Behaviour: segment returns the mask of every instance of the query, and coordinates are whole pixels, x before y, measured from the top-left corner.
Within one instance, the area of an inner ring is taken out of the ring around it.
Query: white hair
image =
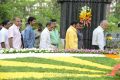
[[[108,21],[106,20],[102,20],[100,24],[100,26],[103,26],[104,24],[108,24]]]

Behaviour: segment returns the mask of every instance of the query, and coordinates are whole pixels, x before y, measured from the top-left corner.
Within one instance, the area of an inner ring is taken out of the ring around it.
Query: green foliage
[[[115,12],[114,13],[116,18],[120,20],[120,3],[117,3],[115,8]]]
[[[0,4],[0,20],[1,22],[3,18],[3,20],[7,18],[10,19],[11,17],[10,18],[11,14],[9,12],[11,8],[9,7],[11,6],[7,6],[3,4]]]
[[[24,23],[26,22],[28,17],[31,16],[32,16],[36,17],[37,21],[42,23],[45,26],[49,19],[50,20],[52,18],[56,19],[59,24],[60,20],[60,7],[58,3],[57,4],[57,0],[1,0],[0,3],[0,21],[4,20],[5,19],[12,19],[14,17],[18,16],[22,19],[24,19]],[[24,28],[23,26],[22,30]],[[23,25],[24,27],[24,24]]]
[[[115,11],[111,13],[107,16],[107,20],[109,21],[109,30],[107,31],[112,32],[119,32],[120,30],[118,27],[118,22],[120,22],[120,3],[117,3],[115,7],[114,6]]]
[[[113,15],[109,15],[107,19],[108,19],[109,23],[109,24],[108,32],[119,32],[118,24],[119,20],[118,18],[117,18]]]

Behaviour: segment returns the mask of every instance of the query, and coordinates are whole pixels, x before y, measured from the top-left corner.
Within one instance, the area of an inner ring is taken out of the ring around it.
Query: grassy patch
[[[19,58],[15,59],[8,59],[6,60],[15,61],[26,62],[39,63],[46,64],[59,65],[67,66],[80,68],[84,68],[98,70],[105,71],[109,71],[109,70],[98,68],[93,66],[89,66],[77,64],[70,63],[66,62],[53,60],[49,59],[41,58]],[[91,59],[90,56],[88,61],[92,60]],[[97,60],[99,60],[96,58],[92,61]],[[80,58],[83,59],[88,59],[86,58]],[[103,64],[106,65],[106,63]],[[98,59],[100,60],[100,58]],[[102,59],[102,58],[101,57],[101,59]],[[97,62],[96,61],[96,63],[97,63]],[[108,63],[108,62],[107,61],[107,63]]]
[[[86,60],[91,61],[97,63],[109,66],[115,66],[113,65],[117,64],[116,60],[114,60],[110,58],[98,57],[76,57],[84,60]]]
[[[112,77],[108,77],[96,78],[84,77],[61,77],[63,78],[58,77],[56,78],[45,78],[41,79],[31,78],[27,78],[15,79],[10,79],[13,80],[116,80]]]
[[[49,72],[56,73],[54,72],[61,73],[68,73],[81,74],[103,74],[99,72],[87,72],[86,70],[86,72],[74,70],[68,70],[62,69],[64,70],[59,69],[55,69],[43,68],[37,68],[23,67],[16,67],[12,66],[14,67],[10,66],[1,66],[0,68],[0,72]]]
[[[49,68],[39,67],[28,67],[22,66],[24,67],[20,66],[22,67],[16,66],[0,66],[0,72],[5,72],[3,73],[10,72],[14,74],[16,72],[35,72],[42,73],[46,72],[51,73],[58,73],[65,74],[63,73],[72,74],[85,74],[89,75],[94,74],[92,75],[97,74],[103,75],[102,74],[105,76],[101,77],[89,77],[85,76],[75,77],[76,76],[69,77],[65,76],[61,77],[56,76],[58,77],[48,78],[50,77],[44,77],[39,79],[34,77],[24,78],[25,77],[21,78],[9,79],[12,80],[116,80],[112,77],[106,77],[105,75],[110,72],[110,70],[102,69],[103,68],[98,68],[94,66],[89,66],[80,64],[76,64],[62,61],[58,61],[49,59],[41,58],[19,58],[15,59],[5,59],[5,61],[13,61],[24,62],[35,63],[46,64],[57,65],[58,67],[61,66],[74,67],[78,68],[82,68],[102,71],[107,72],[103,74],[104,73],[92,72],[86,72],[74,70],[58,69],[52,68],[54,69]],[[112,59],[106,58],[100,58],[92,57],[94,58],[86,57],[76,57],[76,58],[85,60],[100,64],[107,66],[111,66],[111,67],[115,65],[116,63],[116,61]],[[6,80],[8,79],[3,79]]]

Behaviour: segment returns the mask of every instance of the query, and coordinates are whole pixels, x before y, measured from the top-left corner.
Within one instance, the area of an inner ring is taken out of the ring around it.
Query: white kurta
[[[50,49],[51,47],[50,34],[50,32],[47,27],[42,31],[40,38],[40,46],[39,44],[40,49]]]
[[[9,28],[8,33],[8,37],[11,38],[12,36],[13,40],[13,48],[18,49],[20,49],[22,44],[21,38],[21,34],[19,30],[19,27],[18,27],[14,24]]]
[[[92,41],[92,45],[98,45],[98,46],[100,50],[104,50],[104,46],[106,45],[105,40],[104,31],[102,27],[98,26],[93,32]]]
[[[3,41],[5,44],[5,46],[7,49],[11,47],[9,47],[8,34],[8,30],[7,29],[3,27],[1,30],[0,35],[0,46]]]

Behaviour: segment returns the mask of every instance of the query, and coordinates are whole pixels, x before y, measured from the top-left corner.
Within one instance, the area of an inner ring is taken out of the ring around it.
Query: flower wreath
[[[92,17],[91,9],[87,6],[83,6],[79,16],[80,22],[83,23],[84,27],[90,27],[91,21],[91,15]]]

